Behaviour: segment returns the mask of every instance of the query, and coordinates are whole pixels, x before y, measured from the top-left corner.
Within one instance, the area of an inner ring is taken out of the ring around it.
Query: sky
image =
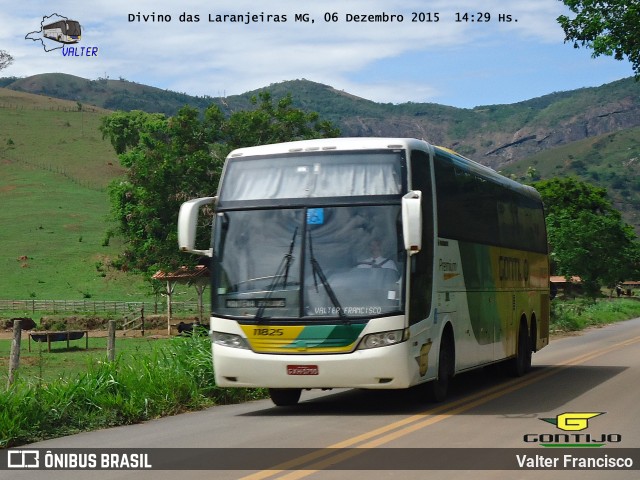
[[[180,0],[127,1],[115,0],[76,1],[66,0],[17,2],[0,0],[0,48],[13,56],[14,62],[0,76],[25,77],[41,73],[62,72],[93,80],[100,78],[122,79],[187,94],[214,97],[236,95],[287,80],[305,79],[328,85],[353,95],[382,103],[428,102],[464,108],[486,105],[515,103],[555,92],[600,85],[634,75],[630,63],[606,57],[592,58],[590,50],[564,43],[564,34],[556,19],[560,14],[571,14],[560,0],[293,0],[222,0],[208,1]],[[44,18],[55,14],[81,22],[83,36],[78,44],[65,46],[42,37],[41,26]],[[365,21],[369,15],[382,17],[388,21]],[[296,21],[296,13],[309,21]]]

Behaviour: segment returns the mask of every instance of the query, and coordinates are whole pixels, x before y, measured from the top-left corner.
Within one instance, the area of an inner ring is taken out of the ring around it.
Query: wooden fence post
[[[14,372],[18,369],[19,365],[19,361],[21,344],[21,335],[22,327],[21,329],[22,320],[14,320],[13,331],[13,338],[11,347],[10,360],[7,389],[9,389],[14,381]]]
[[[115,344],[116,320],[109,320],[108,329],[108,338],[107,353],[109,362],[113,362],[115,359]]]

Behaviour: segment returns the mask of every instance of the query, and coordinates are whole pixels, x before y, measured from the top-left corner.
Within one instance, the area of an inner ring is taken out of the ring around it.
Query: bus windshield
[[[214,228],[214,254],[213,313],[217,315],[259,321],[270,319],[306,319],[311,320],[369,318],[403,311],[403,280],[405,256],[401,232],[401,212],[399,204],[334,206],[244,210],[230,210],[217,213]]]
[[[66,34],[70,36],[80,36],[81,34],[81,27],[78,21],[68,20],[66,23]]]
[[[386,150],[382,151],[373,150],[356,152],[333,152],[297,153],[280,157],[255,157],[230,159],[224,175],[220,196],[220,203],[231,201],[272,200],[291,198],[308,198],[352,196],[397,195],[401,193],[403,188],[401,171],[403,152]]]

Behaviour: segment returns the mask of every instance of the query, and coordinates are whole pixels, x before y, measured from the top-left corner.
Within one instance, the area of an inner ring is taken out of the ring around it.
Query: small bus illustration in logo
[[[62,20],[51,23],[42,27],[43,31],[43,36],[54,41],[67,44],[80,42],[81,36],[81,26],[79,22],[75,20],[67,19],[66,20]]]

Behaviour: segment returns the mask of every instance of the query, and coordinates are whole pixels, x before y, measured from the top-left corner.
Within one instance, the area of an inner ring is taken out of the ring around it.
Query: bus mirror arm
[[[178,220],[178,241],[180,251],[210,257],[212,256],[212,249],[204,250],[199,250],[195,248],[196,236],[196,229],[198,221],[198,217],[200,208],[206,205],[215,204],[218,197],[205,197],[191,200],[182,204],[180,208]]]
[[[402,217],[403,233],[405,249],[409,255],[413,255],[417,253],[421,250],[422,234],[422,217],[421,204],[422,192],[417,190],[409,192],[402,197]]]

